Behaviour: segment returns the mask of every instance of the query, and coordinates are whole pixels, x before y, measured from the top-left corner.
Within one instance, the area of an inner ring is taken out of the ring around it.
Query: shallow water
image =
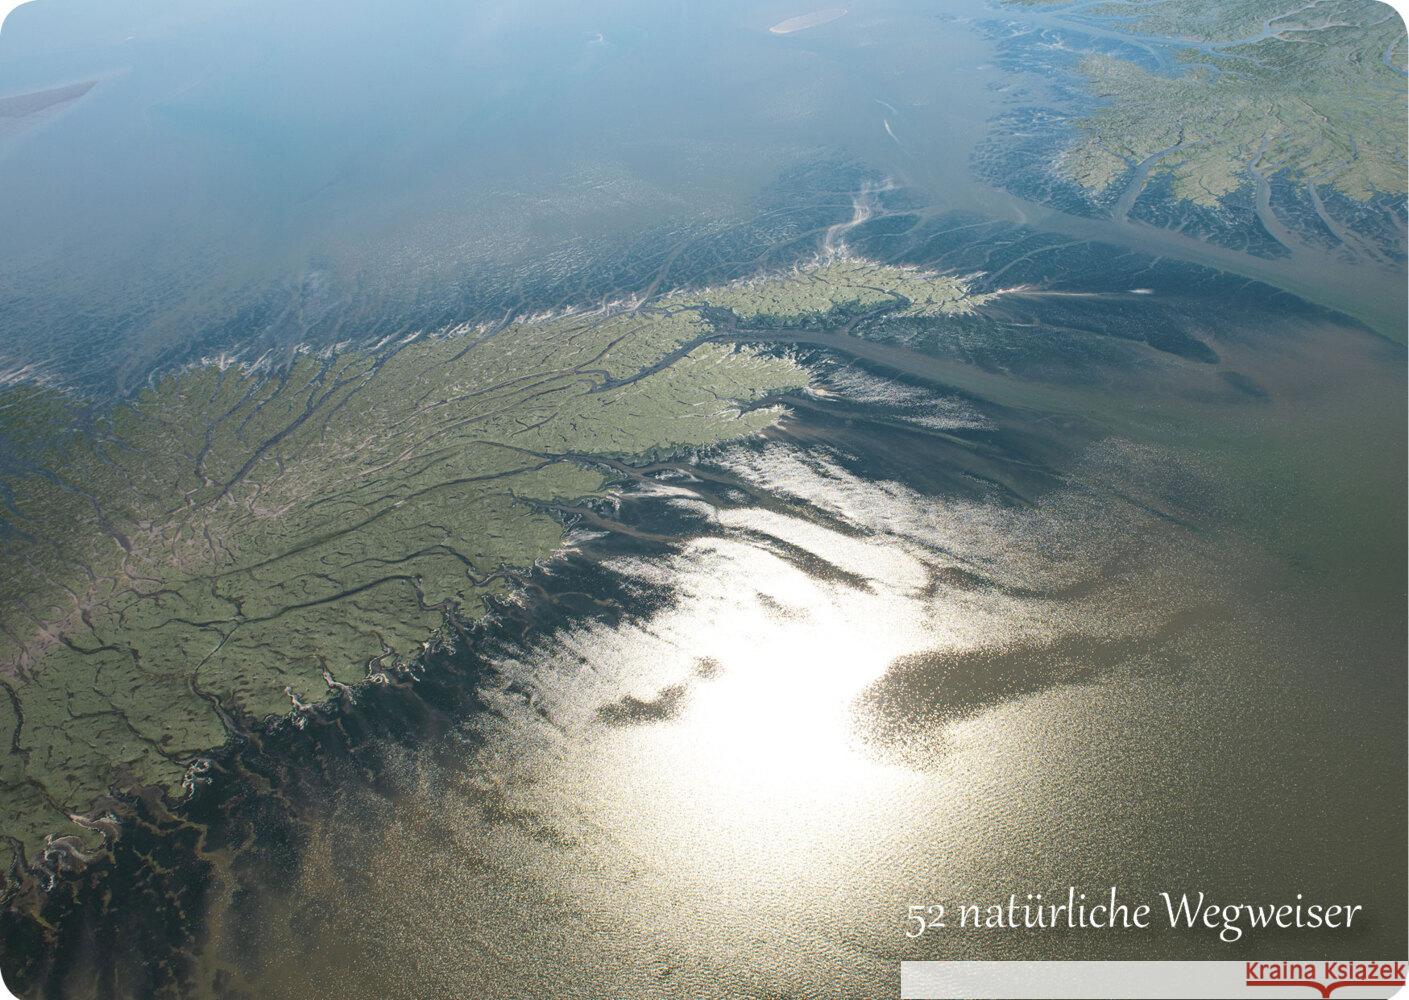
[[[17,9],[0,40],[0,96],[94,81],[90,90],[0,133],[0,324],[0,382],[34,374],[96,394],[134,391],[156,370],[209,357],[280,357],[298,343],[376,342],[381,336],[746,274],[761,264],[787,264],[816,247],[811,225],[826,225],[855,188],[807,182],[821,164],[859,165],[904,187],[923,219],[957,212],[1213,266],[1280,285],[1354,315],[1393,338],[1404,325],[1401,267],[1347,262],[1310,248],[1269,261],[1138,222],[1084,217],[1004,191],[974,172],[974,157],[995,134],[995,119],[1013,109],[1072,105],[1071,67],[1053,54],[1104,36],[1075,34],[1057,15],[963,0],[940,11],[906,0],[858,4],[839,20],[782,36],[767,31],[787,9],[713,3],[518,6],[504,3],[383,5],[364,3],[195,5],[119,8],[79,0]],[[1065,30],[1055,42],[1032,32]]]

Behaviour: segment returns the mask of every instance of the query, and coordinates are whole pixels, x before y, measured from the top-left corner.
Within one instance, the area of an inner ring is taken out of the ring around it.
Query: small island
[[[779,35],[786,35],[831,22],[844,16],[849,11],[845,8],[829,8],[789,18],[779,22],[768,29],[771,33]]]

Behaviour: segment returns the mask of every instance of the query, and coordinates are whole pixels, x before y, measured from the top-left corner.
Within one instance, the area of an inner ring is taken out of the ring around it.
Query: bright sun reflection
[[[728,609],[727,621],[698,621],[698,642],[720,666],[718,678],[699,687],[680,724],[692,743],[708,753],[717,779],[727,770],[743,788],[767,788],[770,795],[833,783],[860,770],[873,769],[857,751],[850,731],[849,710],[854,699],[912,644],[901,627],[886,629],[887,621],[899,619],[897,601],[839,592],[837,587],[816,581],[770,554],[733,553],[747,561],[750,572],[739,574],[749,584]]]
[[[854,698],[916,641],[897,621],[895,602],[811,578],[776,556],[742,544],[713,541],[706,561],[733,564],[714,601],[685,604],[664,631],[683,640],[679,647],[707,657],[713,676],[676,681],[689,684],[679,715],[665,724],[618,728],[603,735],[597,773],[582,777],[610,790],[602,822],[646,856],[668,859],[671,868],[737,888],[789,879],[798,868],[817,870],[825,854],[854,845],[857,838],[837,835],[866,816],[866,804],[892,799],[895,785],[913,779],[907,772],[875,761],[856,742],[849,716]]]
[[[863,483],[833,466],[803,468],[775,450],[746,471],[784,492],[816,491],[831,499],[837,519],[856,530],[762,508],[714,510],[669,489],[662,501],[708,512],[719,531],[693,540],[668,562],[624,559],[610,565],[627,578],[669,585],[676,599],[644,621],[583,626],[527,660],[503,663],[503,714],[509,730],[490,733],[496,760],[529,775],[518,787],[536,789],[521,804],[567,826],[604,831],[612,845],[694,885],[707,884],[724,896],[774,890],[853,868],[858,851],[876,850],[894,835],[896,806],[937,776],[893,763],[867,747],[854,716],[856,703],[900,656],[993,642],[1030,613],[1001,594],[934,593],[934,573],[952,561],[938,548],[993,547],[989,537],[960,538],[954,524],[988,535],[992,528],[972,511],[956,512],[887,484]],[[560,788],[577,789],[570,816],[562,814]],[[534,690],[530,717],[511,690]]]
[[[576,644],[544,696],[548,714],[587,742],[553,763],[555,780],[591,790],[592,825],[611,830],[613,840],[668,870],[716,885],[718,891],[746,892],[846,865],[849,855],[884,831],[905,788],[930,778],[878,759],[859,740],[851,714],[856,700],[900,655],[976,640],[978,618],[965,605],[937,605],[925,594],[930,572],[925,560],[892,535],[851,535],[786,515],[753,509],[719,513],[724,536],[700,538],[686,547],[670,571],[680,599],[643,625],[601,632]],[[603,703],[663,706],[669,698],[670,711],[629,724],[601,725]],[[831,568],[819,574],[783,557],[782,551],[822,554]],[[646,576],[649,565],[621,563],[618,570]]]
[[[730,473],[785,501],[744,508],[714,507],[678,483],[650,487],[655,500],[712,523],[668,557],[622,558],[606,563],[651,611],[613,621],[585,620],[504,655],[480,693],[487,707],[467,720],[462,761],[419,769],[376,858],[377,880],[415,921],[415,936],[398,942],[418,955],[458,956],[457,984],[499,980],[512,938],[515,976],[544,976],[543,994],[561,995],[555,976],[565,954],[576,984],[591,979],[600,995],[692,995],[690,977],[730,969],[737,995],[772,993],[762,985],[823,965],[844,978],[890,954],[910,894],[987,872],[1043,836],[1028,789],[1068,780],[1030,749],[1032,732],[1064,732],[1062,726],[1033,721],[1034,712],[1067,712],[1063,698],[1044,699],[1042,707],[1004,699],[966,720],[895,664],[898,658],[1029,640],[1093,622],[1034,595],[1092,572],[1089,556],[1120,535],[1065,496],[1035,511],[921,496],[898,483],[863,480],[832,463],[781,446],[736,450],[721,460]],[[447,882],[434,921],[424,921],[426,871]],[[786,956],[786,969],[754,966],[740,955]],[[1074,778],[1078,810],[1092,776]]]

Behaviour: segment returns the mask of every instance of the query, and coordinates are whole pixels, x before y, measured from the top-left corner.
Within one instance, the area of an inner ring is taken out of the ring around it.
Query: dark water
[[[979,288],[1031,287],[970,318],[736,335],[806,363],[816,383],[764,439],[618,473],[617,502],[563,511],[570,549],[522,577],[519,597],[403,679],[224,748],[189,802],[133,801],[111,855],[2,921],[5,980],[23,996],[409,997],[895,994],[901,958],[1401,956],[1405,925],[1405,354],[1354,320],[1245,276],[1295,286],[1316,268],[1306,260],[1262,262],[1026,202],[970,170],[1012,73],[994,36],[909,4],[878,5],[780,40],[765,27],[797,12],[695,7],[523,13],[491,5],[403,14],[367,7],[123,12],[89,20],[93,37],[68,37],[38,3],[0,37],[0,80],[7,91],[97,77],[90,95],[0,149],[8,237],[0,247],[2,350],[102,399],[206,352],[259,352],[705,282],[805,260],[872,188],[871,220],[843,234],[853,253],[982,275]],[[1232,946],[1200,932],[903,935],[908,904],[997,901],[1073,885],[1151,900],[1159,890],[1207,892],[1222,902],[1309,900],[1363,904],[1363,921],[1341,936],[1256,931]],[[1383,316],[1403,308],[1375,275],[1358,292]],[[255,65],[249,51],[272,32],[290,40]],[[429,108],[422,133],[405,124],[407,107]]]

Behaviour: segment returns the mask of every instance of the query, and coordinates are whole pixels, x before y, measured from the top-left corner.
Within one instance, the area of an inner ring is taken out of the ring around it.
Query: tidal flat
[[[1377,694],[1402,669],[1401,566],[1403,464],[1384,463],[1403,430],[1384,418],[1404,389],[1385,342],[1270,290],[1087,247],[1065,273],[1082,297],[1001,295],[975,310],[908,316],[913,299],[884,291],[934,274],[939,301],[1007,284],[1031,255],[1030,234],[967,230],[968,239],[896,238],[882,216],[850,234],[857,248],[910,247],[905,267],[827,257],[719,288],[663,294],[664,310],[699,302],[711,336],[745,345],[769,388],[752,435],[716,430],[716,443],[644,457],[598,456],[591,491],[556,500],[558,556],[519,573],[482,618],[421,653],[414,668],[219,749],[179,808],[139,797],[109,851],[42,898],[43,923],[7,917],[14,975],[37,990],[292,997],[330,988],[353,998],[533,989],[570,995],[831,989],[864,996],[904,957],[934,957],[936,942],[902,942],[896,901],[939,892],[977,899],[1023,886],[1118,881],[1132,895],[1169,887],[1193,872],[1251,901],[1296,889],[1365,905],[1354,936],[1323,942],[1329,953],[1382,950],[1404,927],[1381,873],[1402,864],[1402,755],[1387,754],[1404,712]],[[941,943],[946,956],[1220,957],[1317,943],[1279,930],[1233,945],[1171,931],[1135,939],[1090,933],[1028,940],[955,933]],[[126,961],[117,936],[141,933],[166,964]],[[1162,348],[1161,326],[1202,330],[1204,351]],[[657,356],[644,351],[612,376],[623,381]],[[1213,331],[1197,319],[1212,300],[1224,321]],[[1129,309],[1145,310],[1139,337],[1123,325]],[[967,269],[987,252],[991,278]]]
[[[443,636],[447,614],[464,626],[484,614],[483,600],[562,544],[555,506],[602,494],[604,459],[645,459],[758,433],[780,415],[765,399],[806,385],[806,372],[789,360],[712,342],[730,327],[750,322],[833,324],[861,312],[924,316],[970,311],[966,284],[950,276],[833,257],[788,272],[640,303],[380,345],[377,350],[302,356],[285,370],[211,363],[164,379],[90,428],[77,429],[65,395],[35,386],[8,395],[0,434],[25,448],[33,470],[7,482],[0,658],[6,677],[5,839],[21,882],[49,882],[118,824],[114,793],[189,792],[207,763],[201,756],[266,717],[298,712],[357,683],[382,683]]]

